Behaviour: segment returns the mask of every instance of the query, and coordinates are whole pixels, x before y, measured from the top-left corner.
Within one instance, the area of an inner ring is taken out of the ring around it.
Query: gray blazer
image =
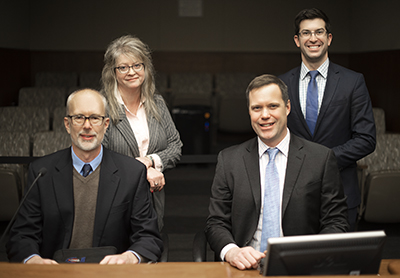
[[[181,156],[182,143],[178,132],[172,119],[169,111],[163,99],[160,95],[154,95],[155,99],[156,105],[159,110],[161,121],[158,121],[154,116],[148,116],[147,120],[149,131],[149,141],[148,154],[157,154],[163,163],[164,171],[175,167]],[[119,124],[115,125],[111,121],[103,140],[103,145],[108,148],[116,152],[133,157],[139,157],[139,152],[138,145],[131,127],[124,110],[121,105]],[[154,205],[159,219],[159,228],[162,229],[163,223],[165,191],[162,190],[153,194]]]

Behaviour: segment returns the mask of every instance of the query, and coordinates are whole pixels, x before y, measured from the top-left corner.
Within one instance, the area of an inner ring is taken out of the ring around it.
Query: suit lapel
[[[95,247],[99,246],[111,208],[113,204],[114,198],[118,188],[120,179],[118,175],[118,170],[114,162],[110,151],[103,147],[103,157],[101,165],[100,174],[98,193],[96,208],[95,221],[94,225],[93,238],[93,246]]]
[[[121,104],[120,115],[120,120],[119,124],[116,125],[116,127],[124,138],[128,145],[134,157],[138,157],[139,155],[139,151],[137,142],[135,136],[131,127],[128,119],[127,118],[124,109],[125,109]]]
[[[311,140],[311,134],[308,126],[303,114],[300,103],[299,92],[299,84],[301,67],[298,67],[293,73],[290,78],[289,83],[290,85],[288,86],[289,94],[289,98],[293,100],[292,102],[291,100],[291,110],[292,108],[294,114],[298,115],[304,130],[307,130],[310,137],[309,139]]]
[[[318,128],[324,117],[331,102],[335,95],[337,86],[340,79],[340,73],[335,64],[334,63],[330,63],[327,78],[327,82],[325,88],[323,99],[317,121],[314,134],[316,134],[318,130]]]
[[[284,217],[285,213],[287,207],[295,186],[303,164],[304,163],[305,155],[302,151],[303,146],[302,143],[295,135],[291,134],[291,139],[290,139],[288,156],[286,173],[285,178],[283,193],[282,204],[282,218]]]
[[[55,166],[56,170],[53,176],[52,180],[57,202],[59,208],[60,214],[61,219],[64,224],[64,228],[66,232],[63,244],[63,248],[68,248],[70,240],[72,235],[72,231],[74,218],[74,212],[73,179],[73,169],[71,153],[71,149],[69,148],[62,152],[58,162]]]
[[[257,137],[253,140],[252,140],[247,148],[248,153],[246,153],[243,157],[245,167],[248,177],[250,183],[250,187],[256,207],[256,211],[259,215],[261,208],[261,193],[260,176],[259,165],[258,150],[258,146]]]
[[[157,133],[155,132],[157,127],[156,123],[156,119],[153,116],[147,115],[147,119],[149,134],[149,144],[147,153],[151,154],[152,153],[153,153],[156,148],[157,140]]]

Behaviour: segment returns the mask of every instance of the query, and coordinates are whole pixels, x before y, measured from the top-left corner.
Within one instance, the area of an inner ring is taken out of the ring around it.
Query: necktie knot
[[[318,70],[313,70],[315,71],[309,71],[310,77],[311,75],[311,80],[315,79],[318,74],[319,74]]]
[[[269,156],[269,162],[270,162],[274,161],[276,156],[279,151],[279,149],[277,148],[270,148],[266,150],[268,151],[267,152]]]
[[[91,171],[92,169],[91,165],[89,164],[84,164],[83,168],[82,169],[83,174],[82,172],[83,177],[87,177]]]

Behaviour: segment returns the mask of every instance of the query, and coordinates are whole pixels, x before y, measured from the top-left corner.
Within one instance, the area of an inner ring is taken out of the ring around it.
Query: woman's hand
[[[153,166],[153,162],[150,158],[146,156],[147,157],[136,157],[136,159],[145,165],[147,169],[151,168]]]
[[[157,170],[152,167],[149,167],[147,171],[147,179],[150,185],[150,191],[152,192],[157,191],[161,191],[165,184],[165,181],[163,173]]]

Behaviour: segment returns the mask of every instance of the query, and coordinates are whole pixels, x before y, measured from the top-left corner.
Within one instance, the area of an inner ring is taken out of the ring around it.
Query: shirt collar
[[[326,79],[327,78],[329,63],[329,58],[327,58],[325,62],[317,69],[319,73],[322,77]],[[304,79],[307,75],[310,70],[308,69],[306,65],[302,62],[301,64],[300,79],[300,80],[304,80]]]
[[[290,132],[288,128],[287,129],[287,133],[283,140],[279,143],[276,147],[283,155],[287,157],[288,155],[289,146],[290,138]],[[259,154],[259,157],[260,159],[267,149],[272,148],[268,146],[258,137],[258,146],[259,146],[258,150]]]
[[[114,96],[115,94],[116,99],[118,102],[118,103],[122,104],[125,108],[127,110],[130,112],[127,108],[121,96],[121,94],[118,89],[119,88],[115,87]],[[141,98],[140,102],[139,107],[143,106],[143,105],[145,101],[145,99],[142,95]]]
[[[101,147],[99,155],[90,162],[88,163],[83,162],[75,153],[71,145],[72,162],[75,169],[80,173],[85,163],[86,164],[90,164],[94,172],[96,169],[100,164],[102,160],[103,154],[103,147],[101,144]]]

